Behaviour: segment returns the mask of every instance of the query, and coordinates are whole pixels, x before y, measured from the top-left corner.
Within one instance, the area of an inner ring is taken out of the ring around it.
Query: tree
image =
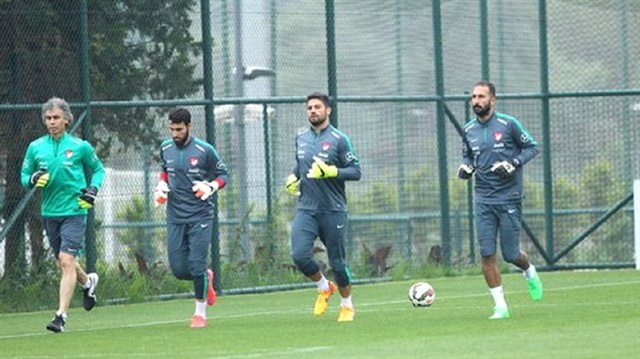
[[[88,11],[90,58],[90,76],[92,100],[168,99],[185,97],[199,90],[199,83],[194,78],[195,65],[192,59],[200,54],[198,45],[190,34],[191,14],[196,0],[123,0],[119,1],[90,1]],[[0,91],[0,103],[42,103],[52,96],[62,97],[71,103],[82,101],[80,50],[81,2],[73,0],[0,0],[0,74],[6,91]],[[6,182],[6,199],[0,213],[5,218],[12,214],[25,192],[19,185],[19,167],[28,143],[44,133],[39,111],[25,112],[14,111],[0,120],[0,141],[5,144],[0,151],[0,158],[6,161],[0,168],[0,182]],[[161,109],[138,108],[99,109],[92,112],[93,143],[104,160],[116,140],[126,148],[136,148],[156,141],[157,135],[153,129],[154,120]],[[24,213],[6,237],[5,258],[5,277],[18,279],[25,268],[23,223],[27,223],[32,241],[32,268],[38,268],[43,249],[35,244],[43,231],[35,209]],[[76,119],[85,109],[73,109]]]

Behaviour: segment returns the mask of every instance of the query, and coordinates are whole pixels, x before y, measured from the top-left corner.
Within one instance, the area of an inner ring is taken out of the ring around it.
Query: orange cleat
[[[213,271],[210,269],[207,270],[208,278],[208,283],[207,298],[206,296],[207,301],[207,305],[211,306],[214,305],[217,299],[217,295],[213,287],[214,275]]]

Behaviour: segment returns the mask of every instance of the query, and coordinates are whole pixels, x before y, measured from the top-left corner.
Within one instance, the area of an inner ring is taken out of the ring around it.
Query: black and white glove
[[[39,169],[38,171],[34,172],[30,178],[30,181],[29,181],[32,186],[38,187],[42,187],[46,186],[49,180],[50,176],[50,175],[47,171],[47,169]]]
[[[515,164],[509,161],[500,161],[502,162],[497,162],[493,164],[490,171],[496,174],[501,178],[505,179],[511,176],[515,173],[516,168]]]
[[[95,186],[90,186],[86,188],[81,190],[82,194],[78,197],[78,204],[81,208],[86,209],[88,209],[93,208],[98,191],[98,190]]]
[[[459,178],[465,180],[471,178],[475,170],[474,166],[468,165],[463,163],[459,166],[457,174]]]

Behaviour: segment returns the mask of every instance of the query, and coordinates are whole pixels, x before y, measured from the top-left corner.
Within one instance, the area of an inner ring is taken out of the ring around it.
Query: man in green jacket
[[[42,107],[42,119],[49,133],[33,141],[28,146],[21,170],[21,183],[25,188],[39,187],[42,195],[41,212],[48,239],[62,273],[59,292],[59,307],[52,320],[45,328],[57,333],[63,332],[76,281],[83,287],[83,305],[86,310],[92,310],[96,301],[96,289],[99,277],[95,272],[87,274],[76,260],[76,256],[81,253],[86,226],[87,210],[93,207],[98,191],[104,179],[104,169],[93,148],[89,143],[66,132],[73,120],[69,105],[65,100],[55,97],[48,100]],[[91,182],[87,183],[84,171],[85,166],[92,172]]]

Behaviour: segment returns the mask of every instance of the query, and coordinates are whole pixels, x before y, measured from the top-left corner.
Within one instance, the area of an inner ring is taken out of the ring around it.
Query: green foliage
[[[58,292],[60,277],[60,272],[53,260],[43,262],[42,267],[42,271],[37,273],[32,273],[27,277],[20,281],[13,281],[11,277],[7,276],[0,278],[0,313],[13,312],[33,311],[58,305]]]
[[[165,238],[159,234],[164,231],[142,227],[133,227],[118,232],[118,241],[128,248],[128,252],[132,261],[138,260],[143,260],[148,265],[153,264],[165,245],[165,240],[156,240],[156,238]],[[141,196],[137,195],[116,214],[116,218],[124,222],[131,223],[140,223],[150,219],[153,213],[149,207],[149,203],[145,203],[145,199]]]
[[[119,266],[118,268],[108,267],[103,267],[99,269],[100,277],[101,275],[99,288],[101,301],[118,303],[120,302],[137,303],[144,302],[162,295],[170,294],[174,295],[192,293],[193,289],[193,285],[191,281],[181,281],[176,279],[169,270],[162,265],[151,274],[150,273],[140,272],[138,266],[133,264]]]
[[[624,184],[614,170],[611,162],[602,160],[585,167],[581,179],[581,187],[583,195],[583,205],[590,207],[600,207],[609,206],[621,199],[622,195],[625,191]]]
[[[249,223],[249,214],[244,215],[241,221],[245,221],[247,229],[247,237],[250,238],[253,252],[252,260],[245,262],[243,253],[246,249],[242,248],[241,235],[242,224],[235,226],[230,232],[229,238],[225,239],[227,243],[227,260],[222,263],[224,274],[222,278],[223,288],[227,289],[247,286],[270,285],[290,283],[299,283],[305,277],[295,269],[291,259],[289,250],[290,234],[289,227],[294,214],[295,206],[295,199],[287,195],[282,187],[278,191],[273,197],[274,201],[270,218],[264,223]],[[267,218],[266,210],[257,212],[251,216],[258,218]],[[255,208],[252,204],[248,210],[250,214]]]

